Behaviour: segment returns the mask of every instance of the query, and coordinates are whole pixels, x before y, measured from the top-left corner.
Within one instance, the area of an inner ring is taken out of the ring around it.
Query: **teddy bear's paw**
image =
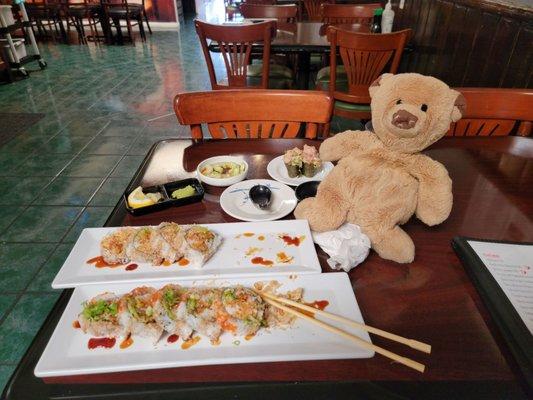
[[[373,242],[372,247],[382,258],[401,263],[409,263],[414,260],[415,250],[414,244],[409,236],[399,227],[395,227],[385,235],[377,242]]]
[[[318,200],[315,198],[308,198],[303,200],[299,203],[294,211],[295,218],[300,219],[307,219],[312,230],[318,232],[322,232],[337,229],[344,221],[344,217],[340,214],[338,209],[330,207],[322,207]]]

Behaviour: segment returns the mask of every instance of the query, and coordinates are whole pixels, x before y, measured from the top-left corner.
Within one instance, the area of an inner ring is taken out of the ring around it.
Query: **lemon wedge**
[[[139,208],[152,205],[158,202],[163,196],[159,193],[149,193],[145,194],[140,186],[133,191],[128,195],[128,203],[131,208]]]

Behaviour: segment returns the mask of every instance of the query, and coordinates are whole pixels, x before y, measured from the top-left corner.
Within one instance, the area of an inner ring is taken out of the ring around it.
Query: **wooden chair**
[[[357,23],[362,24],[372,24],[375,9],[380,8],[382,4],[378,3],[364,4],[333,4],[323,3],[320,8],[320,15],[322,23],[331,24],[353,24]]]
[[[275,30],[275,21],[270,21],[247,25],[217,25],[195,20],[196,31],[199,37],[206,61],[210,78],[212,89],[245,88],[250,87],[268,89],[270,77],[272,86],[290,87],[292,79],[292,71],[288,68],[278,65],[270,65],[270,48],[272,34]],[[227,78],[227,83],[220,84],[217,79],[213,62],[209,48],[208,40],[215,41],[218,45],[226,68]],[[262,42],[262,63],[250,65],[253,44],[257,43]]]
[[[85,28],[88,28],[90,33],[89,37],[96,42],[99,42],[100,36],[98,32],[99,17],[98,12],[100,4],[90,0],[67,0],[66,9],[67,18],[70,24],[74,25],[77,31],[79,44],[88,44],[88,38],[86,34]]]
[[[206,124],[209,132],[213,138],[240,138],[244,139],[253,138],[296,138],[305,123],[305,138],[316,138],[320,126],[330,121],[332,109],[332,100],[327,93],[319,91],[259,90],[224,90],[222,91],[194,92],[178,94],[174,100],[174,110],[181,125],[190,125],[192,137],[197,140],[203,138],[201,124]]]
[[[240,6],[241,15],[245,18],[276,18],[279,22],[288,23],[292,23],[296,22],[298,8],[295,4],[285,5],[264,5],[245,3]]]
[[[321,8],[322,4],[329,3],[333,3],[335,0],[302,0],[304,5],[308,20],[317,22],[321,21]]]
[[[531,136],[533,130],[532,126],[533,116],[533,90],[529,89],[472,88],[454,88],[465,96],[466,102],[466,112],[462,119],[451,126],[446,136],[504,136],[514,134],[522,136]]]
[[[142,41],[146,41],[146,36],[144,31],[142,10],[136,4],[130,5],[127,0],[102,0],[101,3],[104,10],[104,14],[111,27],[115,27],[117,34],[117,43],[122,44],[125,36],[122,33],[122,28],[126,28],[128,33],[126,37],[129,40],[134,44],[135,42],[133,30],[134,25],[138,25],[140,34]],[[108,42],[112,42],[112,39],[108,37]],[[121,24],[121,21],[125,21],[125,25]],[[110,32],[108,29],[108,35]]]
[[[329,85],[329,93],[335,100],[334,114],[345,118],[370,119],[370,97],[368,89],[371,83],[380,75],[385,72],[396,73],[404,47],[411,33],[410,29],[388,34],[370,34],[358,33],[341,29],[331,25],[328,29],[328,38],[331,44],[330,57],[330,66],[327,74],[322,70],[316,75],[326,77],[327,80],[317,82],[317,86],[324,88]],[[340,54],[343,69],[337,69],[337,53]],[[341,73],[345,73],[345,81],[340,80]],[[338,71],[330,76],[329,71]]]
[[[145,23],[146,23],[149,33],[152,34],[152,31],[150,26],[145,4],[145,0],[135,0],[129,2],[129,6],[132,8],[136,8],[135,7],[139,8]]]

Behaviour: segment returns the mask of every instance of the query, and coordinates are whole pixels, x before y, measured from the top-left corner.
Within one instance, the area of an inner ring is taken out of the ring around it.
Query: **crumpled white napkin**
[[[365,260],[369,253],[371,244],[369,239],[366,235],[362,233],[359,226],[352,224],[346,223],[334,231],[320,232],[312,232],[314,242],[320,246],[330,257],[327,261],[331,268],[335,270],[342,269],[347,272]]]

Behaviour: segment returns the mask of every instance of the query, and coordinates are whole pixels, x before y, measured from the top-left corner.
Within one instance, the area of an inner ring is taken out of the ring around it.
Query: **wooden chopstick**
[[[278,308],[286,312],[308,321],[323,328],[324,329],[341,336],[356,343],[363,348],[374,351],[386,357],[423,373],[426,367],[422,364],[408,358],[401,356],[366,341],[354,335],[348,333],[314,318],[300,312],[292,308],[283,305],[265,296],[263,299],[266,303]],[[258,293],[262,295],[262,292]]]
[[[354,321],[348,319],[304,304],[281,297],[276,296],[266,292],[260,292],[261,296],[267,297],[272,300],[305,310],[313,313],[354,327],[406,345],[414,349],[427,353],[431,353],[431,345],[411,339],[400,336]]]

